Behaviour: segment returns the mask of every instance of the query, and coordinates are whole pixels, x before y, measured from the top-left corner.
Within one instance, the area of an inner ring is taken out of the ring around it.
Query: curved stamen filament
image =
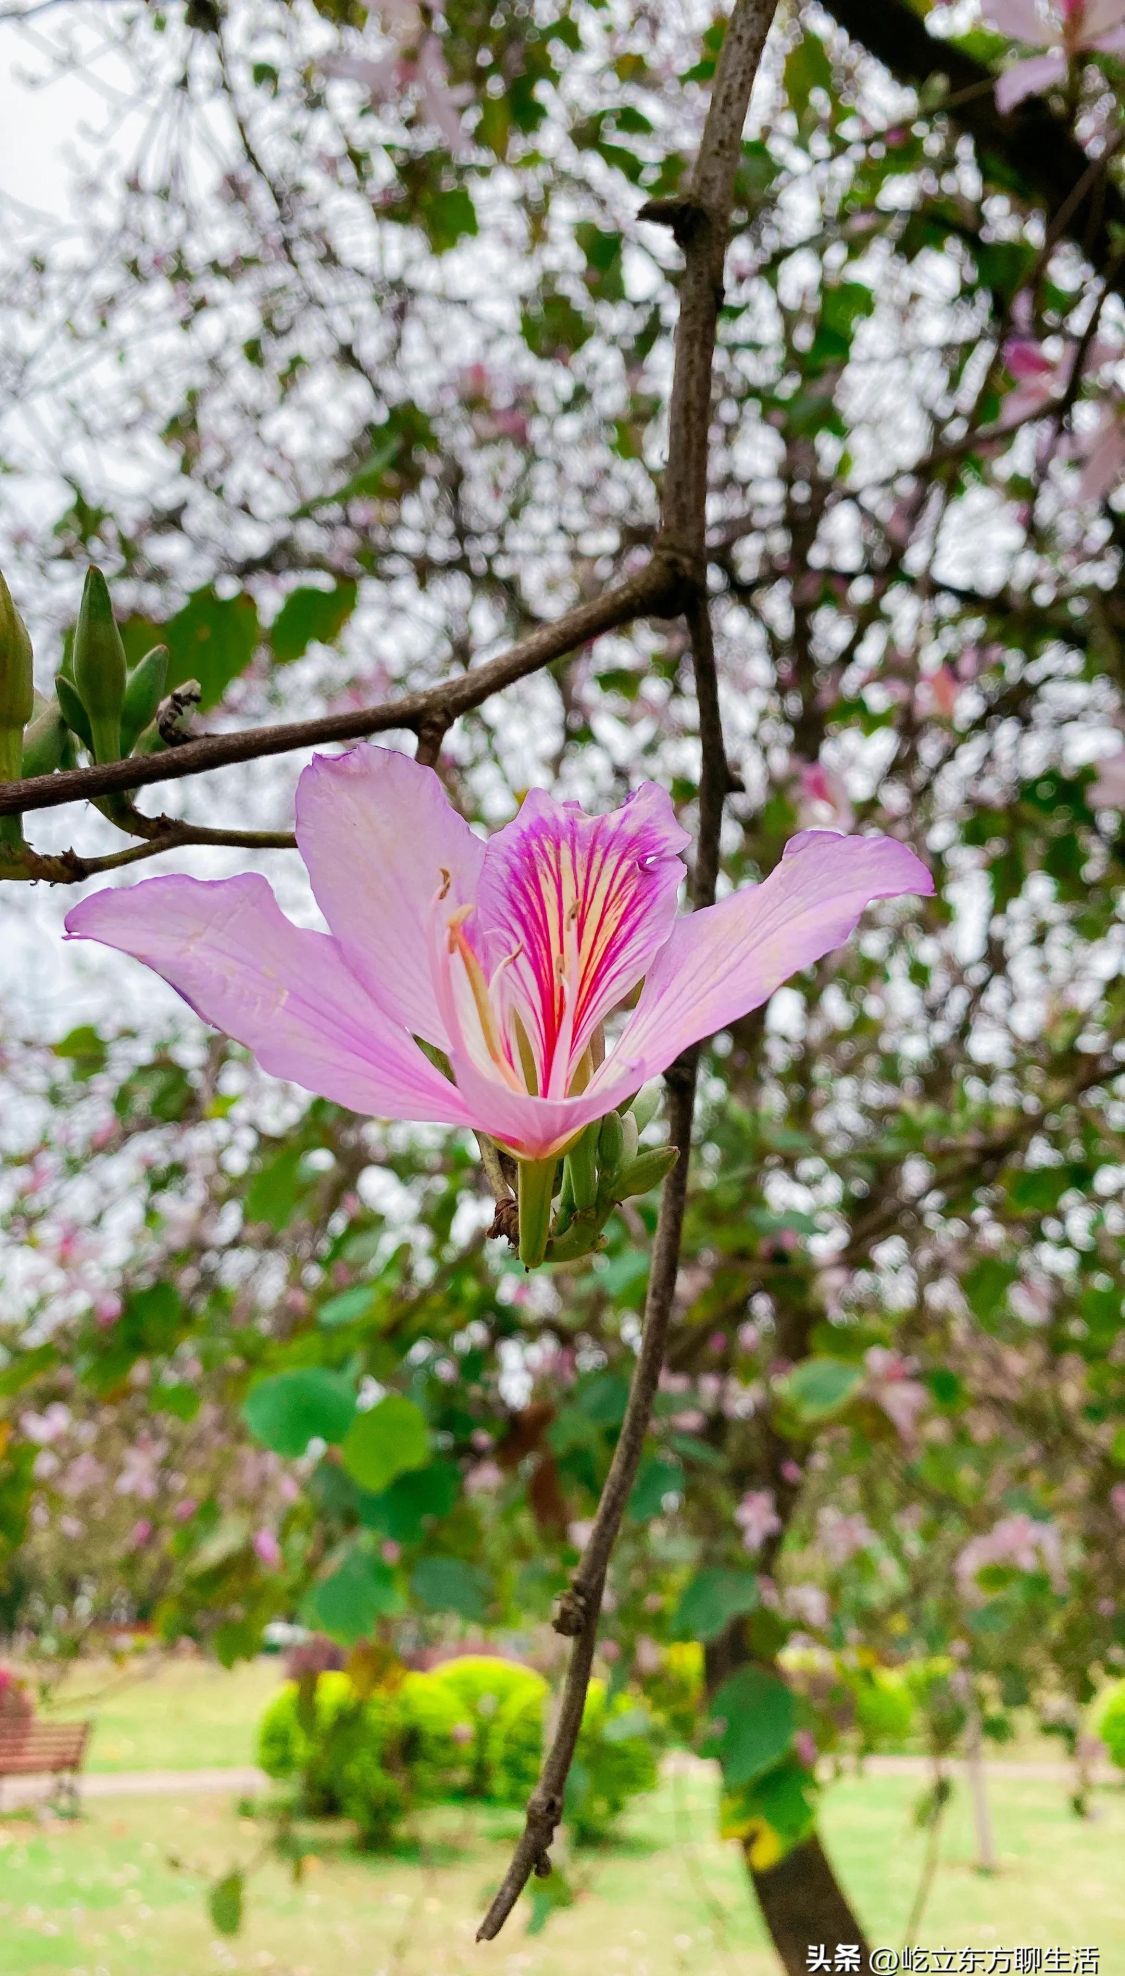
[[[463,965],[472,995],[485,1047],[491,1060],[512,1089],[524,1089],[503,1047],[495,1022],[495,1014],[483,968],[464,931],[464,922],[474,909],[468,905],[457,909],[448,919],[447,928],[449,951],[458,955]]]

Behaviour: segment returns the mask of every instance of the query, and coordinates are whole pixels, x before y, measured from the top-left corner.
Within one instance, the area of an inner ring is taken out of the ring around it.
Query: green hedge
[[[549,1688],[542,1676],[521,1664],[483,1656],[464,1656],[360,1696],[345,1673],[326,1673],[304,1688],[289,1682],[269,1704],[259,1725],[258,1759],[268,1776],[294,1784],[299,1809],[311,1815],[342,1815],[352,1820],[366,1846],[387,1845],[414,1807],[441,1799],[471,1797],[521,1807],[535,1786],[543,1747]],[[607,1834],[631,1797],[656,1785],[658,1736],[647,1708],[624,1695],[608,1699],[603,1682],[592,1683],[567,1792],[566,1822],[576,1840],[590,1842]]]

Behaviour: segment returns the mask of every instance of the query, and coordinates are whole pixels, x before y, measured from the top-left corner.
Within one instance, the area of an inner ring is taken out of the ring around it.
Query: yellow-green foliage
[[[1111,1760],[1117,1766],[1125,1770],[1125,1678],[1113,1684],[1096,1700],[1092,1714],[1092,1725],[1095,1733],[1105,1746]]]

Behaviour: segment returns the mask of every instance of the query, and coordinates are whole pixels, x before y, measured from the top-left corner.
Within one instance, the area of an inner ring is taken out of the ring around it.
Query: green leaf
[[[634,1521],[647,1522],[661,1513],[667,1496],[682,1494],[684,1486],[683,1468],[679,1461],[653,1455],[643,1458],[627,1507],[627,1515]]]
[[[351,1382],[342,1375],[317,1368],[289,1370],[259,1382],[250,1391],[242,1407],[243,1418],[257,1440],[277,1454],[289,1457],[302,1456],[314,1437],[338,1444],[346,1438],[355,1412],[355,1397]]]
[[[469,192],[461,185],[429,197],[421,202],[419,217],[432,247],[440,255],[450,250],[462,239],[477,235],[479,229],[475,208]]]
[[[988,1327],[1006,1302],[1008,1291],[1018,1275],[1017,1265],[997,1257],[985,1255],[967,1271],[962,1280],[962,1289],[972,1311],[982,1325]]]
[[[803,118],[808,109],[812,91],[818,87],[831,96],[833,77],[831,63],[823,43],[816,35],[807,32],[786,58],[784,69],[785,92],[789,102],[799,118]]]
[[[710,1568],[699,1571],[684,1589],[673,1623],[673,1633],[677,1638],[709,1641],[721,1634],[732,1620],[754,1610],[759,1600],[758,1580],[754,1572],[732,1569]]]
[[[718,1755],[726,1788],[733,1789],[751,1783],[779,1763],[788,1751],[796,1724],[794,1698],[784,1682],[764,1668],[752,1665],[744,1666],[722,1684],[712,1700],[710,1713],[714,1727],[708,1739],[710,1753]]]
[[[390,1394],[369,1410],[356,1415],[341,1447],[343,1465],[351,1477],[362,1487],[374,1493],[382,1492],[402,1473],[425,1466],[430,1457],[430,1436],[425,1417],[415,1403],[403,1396]]]
[[[75,1077],[84,1080],[90,1078],[104,1067],[107,1055],[106,1044],[93,1025],[85,1024],[72,1029],[53,1046],[53,1053],[59,1058],[72,1064]]]
[[[316,1314],[318,1324],[328,1329],[340,1327],[371,1315],[374,1297],[374,1286],[367,1283],[353,1286],[329,1298],[318,1307]]]
[[[354,1549],[333,1572],[313,1587],[306,1602],[306,1610],[310,1618],[333,1638],[347,1646],[369,1636],[376,1620],[401,1610],[401,1596],[391,1566],[359,1549]]]
[[[244,1875],[236,1869],[212,1885],[208,1895],[208,1912],[214,1928],[222,1935],[233,1936],[239,1932],[243,1915]]]
[[[483,1621],[487,1611],[489,1587],[483,1572],[465,1560],[449,1556],[432,1556],[419,1559],[411,1576],[410,1591],[417,1604],[427,1611],[452,1612],[472,1621]]]
[[[206,709],[218,703],[230,682],[244,671],[254,654],[259,638],[258,610],[252,598],[245,595],[223,600],[209,585],[193,593],[182,610],[167,623],[163,636],[171,651],[168,679],[169,689],[189,679],[198,679],[202,692],[201,707]]]
[[[264,1222],[279,1231],[287,1226],[293,1215],[299,1192],[299,1172],[303,1151],[299,1143],[285,1147],[259,1167],[250,1181],[243,1198],[245,1218],[248,1224]]]
[[[402,1475],[382,1494],[362,1493],[357,1504],[361,1524],[401,1544],[413,1544],[421,1538],[427,1526],[449,1514],[461,1491],[461,1474],[456,1462],[440,1460]]]
[[[302,657],[312,643],[333,644],[354,611],[358,593],[355,581],[339,581],[330,589],[307,586],[298,587],[287,596],[268,633],[275,661],[279,665],[288,664]]]
[[[827,1356],[810,1358],[797,1365],[782,1383],[783,1394],[803,1422],[812,1422],[824,1420],[840,1412],[861,1387],[865,1376],[863,1367]]]

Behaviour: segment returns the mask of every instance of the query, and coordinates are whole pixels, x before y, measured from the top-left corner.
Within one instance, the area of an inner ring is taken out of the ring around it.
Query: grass
[[[281,1660],[267,1656],[228,1669],[197,1659],[162,1658],[134,1667],[91,1661],[78,1664],[57,1692],[49,1713],[53,1719],[90,1718],[95,1724],[87,1766],[93,1771],[191,1770],[254,1764],[257,1722],[267,1700],[285,1678]]]
[[[0,1968],[3,1976],[201,1976],[206,1970],[272,1976],[427,1976],[587,1976],[777,1976],[748,1895],[737,1850],[714,1839],[715,1785],[700,1765],[666,1777],[658,1791],[637,1806],[618,1847],[578,1858],[576,1905],[553,1914],[542,1934],[528,1935],[525,1914],[489,1949],[472,1946],[473,1926],[502,1866],[517,1823],[511,1814],[446,1808],[428,1815],[414,1843],[387,1859],[357,1856],[336,1828],[306,1828],[316,1850],[299,1885],[278,1860],[268,1858],[250,1878],[244,1928],[234,1940],[217,1940],[205,1914],[207,1884],[260,1852],[265,1827],[240,1815],[227,1798],[92,1800],[81,1821],[38,1827],[25,1814],[0,1821]],[[941,1863],[919,1939],[930,1946],[1097,1945],[1106,1976],[1125,1968],[1125,1905],[1119,1865],[1125,1853],[1125,1792],[1100,1792],[1097,1821],[1080,1824],[1071,1816],[1057,1784],[997,1780],[991,1790],[1002,1864],[997,1876],[985,1878],[973,1870],[969,1806],[959,1785],[943,1830]],[[875,1943],[899,1945],[920,1869],[923,1842],[910,1816],[919,1785],[908,1777],[870,1777],[838,1783],[825,1796],[826,1843]]]

